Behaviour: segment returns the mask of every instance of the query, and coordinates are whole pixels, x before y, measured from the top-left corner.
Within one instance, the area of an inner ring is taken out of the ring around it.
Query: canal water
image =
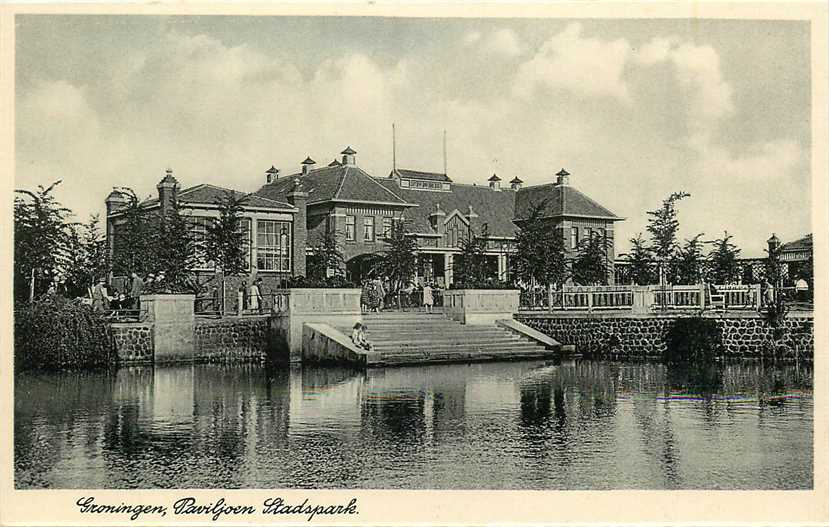
[[[19,374],[15,386],[15,475],[17,488],[288,488],[615,489],[807,489],[813,486],[813,413],[811,367],[743,362],[692,372],[653,363],[574,361],[448,365],[363,371],[312,368],[281,370],[254,365],[207,365],[125,368],[109,373]]]

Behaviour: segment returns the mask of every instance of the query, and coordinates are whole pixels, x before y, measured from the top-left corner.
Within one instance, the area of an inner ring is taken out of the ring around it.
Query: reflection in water
[[[543,362],[433,366],[362,371],[334,368],[267,369],[257,365],[200,365],[122,368],[115,372],[20,374],[15,385],[15,475],[18,488],[282,487],[623,489],[718,488],[772,489],[812,487],[813,411],[811,369],[798,365],[769,365],[758,362],[723,364],[706,369],[683,370],[658,364],[573,361],[556,364]]]

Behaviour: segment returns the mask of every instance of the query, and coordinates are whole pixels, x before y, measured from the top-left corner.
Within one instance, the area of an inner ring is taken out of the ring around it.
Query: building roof
[[[311,205],[331,201],[357,201],[367,203],[379,203],[399,205],[404,207],[413,205],[397,192],[388,188],[357,166],[348,165],[330,166],[312,170],[306,175],[296,174],[279,179],[260,188],[255,194],[262,197],[278,200],[285,200],[292,189],[294,179],[299,179],[304,191],[309,194],[307,203]]]
[[[235,192],[239,195],[248,196],[242,208],[249,209],[268,209],[291,210],[296,207],[285,201],[275,200],[253,194],[249,194],[231,189],[208,184],[200,184],[177,192],[177,201],[182,204],[197,205],[216,205],[218,200],[222,197],[229,191]],[[146,208],[150,208],[158,205],[158,198],[151,198],[142,202],[140,206]]]
[[[328,167],[339,166],[342,164],[339,160],[335,159],[330,163],[327,165],[330,166]]]
[[[493,182],[498,182],[502,179],[495,174],[493,174],[488,180],[488,181]]]
[[[358,153],[349,146],[346,149],[341,152],[341,154],[348,155],[352,155]]]
[[[447,182],[453,182],[445,173],[440,173],[420,171],[405,169],[394,169],[389,175],[389,177],[396,177],[407,179],[414,179]]]
[[[386,187],[401,195],[406,201],[420,205],[405,212],[406,219],[412,222],[409,226],[411,232],[421,234],[436,234],[428,217],[437,210],[437,205],[449,217],[457,208],[465,217],[470,205],[478,216],[478,224],[487,224],[489,235],[497,237],[514,237],[517,229],[513,221],[515,192],[510,190],[494,191],[487,186],[479,186],[454,183],[450,192],[429,192],[400,188],[395,180],[391,179],[378,180]]]
[[[520,178],[516,176],[509,182],[512,184],[518,183],[519,184],[523,183],[523,182]]]
[[[528,187],[516,191],[516,199],[515,216],[517,220],[528,219],[532,206],[545,202],[545,208],[543,216],[549,218],[567,216],[595,218],[616,221],[623,219],[590,198],[574,187],[568,185],[547,184]]]
[[[301,164],[305,165],[308,164],[312,164],[310,165],[316,164],[316,162],[308,156]]]
[[[813,241],[811,233],[799,239],[782,245],[780,250],[784,252],[807,251],[813,249]]]

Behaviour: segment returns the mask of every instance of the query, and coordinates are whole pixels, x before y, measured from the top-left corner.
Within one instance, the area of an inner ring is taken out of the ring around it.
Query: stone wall
[[[268,358],[268,352],[271,341],[268,316],[256,316],[254,317],[231,317],[219,319],[197,319],[194,328],[194,345],[195,349],[194,360],[201,362],[242,362],[263,361]]]
[[[112,323],[111,327],[114,343],[118,358],[121,363],[140,363],[153,361],[153,350],[152,325],[144,323]]]
[[[590,356],[660,357],[666,348],[666,336],[678,315],[593,315],[521,314],[514,316],[517,320],[552,337],[563,344],[575,345],[577,353]],[[767,356],[812,358],[814,354],[813,318],[811,314],[789,314],[779,329],[771,328],[762,317],[756,313],[740,314],[707,314],[703,317],[714,319],[722,333],[722,354],[729,357],[754,357]]]

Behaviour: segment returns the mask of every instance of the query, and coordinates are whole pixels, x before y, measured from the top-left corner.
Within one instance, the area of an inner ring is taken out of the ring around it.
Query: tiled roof
[[[352,155],[357,153],[357,152],[353,150],[349,145],[346,149],[341,152],[341,154],[348,155]]]
[[[446,182],[453,182],[446,174],[442,173],[427,172],[405,169],[395,169],[389,175],[389,177],[393,177],[396,173],[398,177],[408,179],[415,179]]]
[[[509,182],[512,184],[518,183],[519,184],[523,183],[523,182],[520,178],[516,176]]]
[[[316,163],[312,158],[311,160],[310,156],[306,158],[301,164],[314,164]]]
[[[360,168],[355,166],[343,165],[326,167],[313,170],[306,175],[296,174],[279,179],[272,183],[264,185],[254,194],[264,197],[279,200],[285,200],[292,188],[294,179],[298,178],[302,185],[303,191],[309,193],[308,204],[314,204],[334,200],[350,200],[371,203],[390,203],[405,206],[410,205],[397,192],[390,190]]]
[[[546,184],[521,189],[516,192],[516,219],[526,219],[532,206],[546,200],[546,204],[544,217],[574,216],[619,220],[623,219],[585,195],[577,189],[567,185]]]
[[[233,190],[208,184],[202,184],[179,191],[177,195],[178,203],[195,205],[199,204],[215,205],[218,200],[226,194],[224,193]],[[273,209],[294,209],[293,205],[285,201],[271,199],[253,194],[248,194],[238,191],[233,191],[240,195],[246,195],[247,198],[242,208]],[[158,204],[158,198],[150,198],[141,203],[141,206],[146,208],[154,206]]]
[[[501,181],[501,178],[499,177],[495,174],[494,174],[487,180],[491,182],[496,182]]]
[[[412,232],[424,234],[435,234],[428,217],[436,210],[438,204],[448,217],[456,209],[466,216],[470,204],[477,215],[479,224],[487,223],[489,235],[499,237],[513,237],[517,229],[513,222],[515,191],[495,191],[487,186],[478,186],[462,184],[453,184],[451,192],[434,192],[399,188],[397,182],[391,179],[378,180],[388,188],[399,194],[408,202],[420,205],[405,211],[406,218],[412,222],[409,227]]]
[[[813,243],[812,234],[810,233],[802,238],[782,245],[781,250],[785,252],[804,251],[812,249]]]

